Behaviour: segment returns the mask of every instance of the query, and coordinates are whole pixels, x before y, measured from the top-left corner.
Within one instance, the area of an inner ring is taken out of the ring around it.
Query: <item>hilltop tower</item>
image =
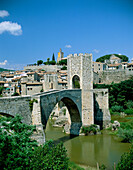
[[[92,63],[92,54],[84,54],[84,56],[81,52],[78,56],[77,54],[72,55],[72,54],[68,56],[67,62],[68,68],[68,89],[78,88],[82,89],[82,123],[83,125],[87,125],[94,124],[94,111],[93,94],[93,80]]]
[[[61,49],[60,47],[60,51],[58,53],[57,63],[59,63],[59,60],[60,62],[63,57],[64,59],[64,54]]]

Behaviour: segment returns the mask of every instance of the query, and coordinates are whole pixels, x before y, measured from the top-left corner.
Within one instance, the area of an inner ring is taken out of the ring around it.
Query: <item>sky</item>
[[[0,67],[4,68],[15,69],[21,69],[28,64],[32,64],[40,60],[46,61],[48,58],[52,59],[53,52],[56,58],[60,48],[61,48],[64,53],[65,58],[68,54],[81,53],[93,53],[93,61],[102,56],[108,54],[121,54],[125,55],[129,58],[129,62],[133,56],[133,0],[0,0]]]

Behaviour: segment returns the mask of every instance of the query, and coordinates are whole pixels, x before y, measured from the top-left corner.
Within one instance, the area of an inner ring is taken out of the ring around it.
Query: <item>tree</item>
[[[4,86],[1,86],[0,89],[0,95],[1,95],[4,88]]]
[[[50,62],[50,58],[47,58],[47,63],[49,66]]]
[[[66,59],[59,61],[59,64],[62,65],[67,65],[67,59]]]
[[[68,168],[68,160],[66,150],[64,146],[63,147],[63,143],[61,143],[57,145],[56,145],[51,141],[47,142],[46,143],[46,144],[42,146],[37,147],[34,152],[33,155],[31,162],[31,169],[40,169],[45,170],[45,169],[47,170],[56,169],[60,170],[65,169],[67,170]]]
[[[48,63],[51,65],[55,65],[57,63],[55,62],[57,61],[53,60]]]
[[[97,59],[96,62],[100,62],[104,63],[105,60],[109,60],[112,55],[116,55],[115,56],[120,58],[120,60],[121,58],[123,62],[127,62],[128,61],[128,57],[124,55],[114,54],[107,54],[109,55],[105,55]]]
[[[55,57],[53,52],[52,61],[55,61]]]
[[[43,64],[43,61],[42,60],[38,60],[37,63],[37,65],[39,65]]]

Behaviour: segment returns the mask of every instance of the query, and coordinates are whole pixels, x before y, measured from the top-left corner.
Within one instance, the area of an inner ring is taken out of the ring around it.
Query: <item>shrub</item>
[[[133,108],[129,108],[131,109],[127,109],[123,112],[125,112],[125,114],[129,115],[133,115]]]
[[[133,108],[133,101],[131,100],[130,100],[126,103],[126,107],[129,109]]]
[[[118,131],[117,135],[122,138],[122,142],[128,142],[129,143],[133,141],[133,130],[131,129],[125,129],[119,128]]]
[[[67,70],[67,68],[68,67],[64,66],[60,69],[63,70]]]
[[[30,161],[31,156],[33,151],[33,148],[37,147],[37,142],[31,140],[30,136],[35,128],[32,126],[31,126],[21,123],[21,119],[20,116],[16,116],[15,118],[6,118],[4,117],[0,119],[0,126],[1,124],[0,133],[0,168],[1,170],[6,169],[29,169]]]
[[[97,132],[97,125],[93,124],[94,125],[87,126],[83,126],[81,130],[81,133],[85,133],[83,134],[87,135],[91,132],[93,132],[95,135]]]
[[[12,96],[19,96],[19,95],[16,91],[13,95],[12,93]]]
[[[122,106],[114,105],[116,106],[112,106],[111,109],[113,112],[123,112],[124,111],[123,106]]]
[[[56,145],[51,141],[47,142],[46,143],[46,144],[42,146],[37,147],[33,153],[31,161],[31,169],[41,169],[46,170],[44,169],[48,170],[49,168],[49,170],[53,169],[57,170],[68,169],[68,160],[66,150],[64,146],[63,147],[63,143],[61,143],[57,145]]]
[[[133,161],[132,163],[133,159],[133,144],[132,144],[129,152],[125,153],[122,155],[120,160],[117,165],[116,169],[119,170],[132,170],[133,168]]]

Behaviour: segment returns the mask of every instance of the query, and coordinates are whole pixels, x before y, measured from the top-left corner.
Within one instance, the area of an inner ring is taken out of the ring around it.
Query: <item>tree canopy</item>
[[[122,107],[127,108],[127,105],[128,101],[133,101],[133,79],[129,79],[129,80],[122,81],[121,83],[117,83],[115,84],[113,83],[109,85],[103,84],[94,84],[94,88],[108,88],[109,90],[109,103],[110,107],[117,105],[124,106]]]
[[[105,55],[97,59],[96,62],[100,62],[104,63],[105,60],[109,60],[112,55],[116,55],[115,56],[120,58],[121,60],[122,58],[122,62],[127,62],[129,60],[127,56],[123,55],[115,54],[107,54],[109,55]]]
[[[43,60],[38,60],[37,63],[37,65],[39,65],[43,64]]]

